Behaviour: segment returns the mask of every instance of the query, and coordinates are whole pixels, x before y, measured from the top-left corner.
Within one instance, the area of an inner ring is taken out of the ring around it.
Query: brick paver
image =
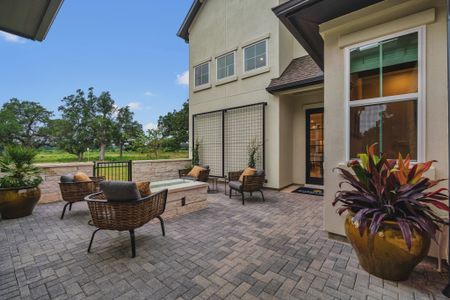
[[[238,198],[230,200],[222,194],[209,195],[209,205],[207,209],[166,221],[166,237],[161,237],[159,223],[150,223],[136,231],[137,255],[136,259],[130,259],[130,244],[128,232],[100,231],[96,236],[91,255],[86,253],[90,236],[94,228],[88,225],[89,213],[86,204],[77,204],[62,222],[59,218],[63,203],[39,205],[32,216],[16,220],[0,220],[0,299],[20,298],[35,299],[162,299],[289,299],[443,299],[439,292],[446,283],[447,273],[438,273],[433,263],[428,261],[418,266],[408,282],[396,283],[384,281],[368,274],[361,269],[351,247],[347,244],[328,239],[326,233],[322,231],[322,201],[321,197],[266,191],[266,202],[251,199],[243,206]]]

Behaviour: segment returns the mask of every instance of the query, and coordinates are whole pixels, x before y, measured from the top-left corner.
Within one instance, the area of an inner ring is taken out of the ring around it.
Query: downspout
[[[449,37],[450,29],[450,0],[447,0],[447,85],[448,95],[447,94],[448,101],[448,113],[447,120],[450,115],[450,101],[449,97],[450,93],[450,35]],[[448,136],[450,132],[450,122],[447,121],[448,126],[447,130],[448,150],[449,175],[450,173],[450,141],[448,137]],[[448,283],[447,285],[442,292],[446,297],[450,298],[450,271],[449,274]],[[449,229],[448,246],[450,250],[450,227]],[[448,263],[450,260],[450,253],[447,261]],[[450,211],[449,213],[449,221],[450,219]]]

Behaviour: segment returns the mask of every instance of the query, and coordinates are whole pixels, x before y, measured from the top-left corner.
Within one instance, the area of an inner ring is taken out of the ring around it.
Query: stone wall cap
[[[182,158],[178,159],[169,159],[151,160],[133,160],[133,164],[138,164],[151,163],[168,162],[184,162],[191,161],[191,159],[187,158]]]
[[[34,164],[38,167],[43,168],[54,168],[73,167],[77,167],[88,166],[92,167],[93,166],[93,162],[70,162],[66,163],[40,163]]]

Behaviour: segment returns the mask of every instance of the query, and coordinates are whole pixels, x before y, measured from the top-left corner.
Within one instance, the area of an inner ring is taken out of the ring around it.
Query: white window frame
[[[205,61],[205,62],[198,64],[194,66],[194,87],[197,88],[206,86],[210,84],[211,82],[211,61]],[[208,66],[208,81],[205,83],[198,85],[196,83],[196,76],[197,68],[202,66],[204,65],[207,64]]]
[[[242,48],[243,68],[243,74],[246,74],[256,72],[261,69],[266,68],[269,66],[269,62],[268,57],[269,59],[268,52],[268,38],[263,38],[265,39],[262,39],[247,45]],[[265,42],[265,58],[266,64],[263,66],[256,68],[247,71],[246,68],[245,62],[246,62],[245,50],[248,48],[257,44],[261,42]]]
[[[218,82],[226,80],[231,77],[236,76],[236,51],[234,50],[229,52],[228,52],[216,57],[216,81],[218,81]],[[218,61],[219,59],[227,56],[229,55],[232,54],[233,56],[233,74],[231,75],[229,75],[219,79],[219,72]]]
[[[344,70],[345,86],[345,162],[355,158],[350,157],[350,109],[353,107],[364,106],[413,100],[417,101],[417,161],[421,162],[425,161],[426,155],[426,105],[426,86],[425,82],[426,70],[426,33],[425,26],[413,28],[356,44],[344,48],[345,64]],[[350,50],[356,48],[409,34],[416,32],[418,35],[418,92],[407,94],[350,101]]]

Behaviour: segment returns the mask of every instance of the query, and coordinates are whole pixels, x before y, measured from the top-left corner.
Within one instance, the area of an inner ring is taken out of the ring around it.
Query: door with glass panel
[[[322,108],[306,110],[306,184],[323,185],[323,173],[324,151],[324,111]]]

